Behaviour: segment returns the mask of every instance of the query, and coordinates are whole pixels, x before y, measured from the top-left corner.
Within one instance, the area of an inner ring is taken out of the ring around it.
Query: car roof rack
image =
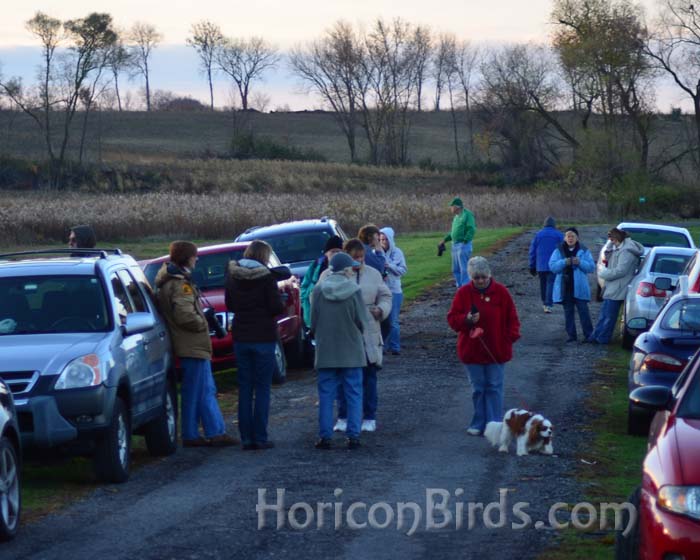
[[[26,251],[0,254],[0,258],[22,256],[49,254],[54,254],[74,256],[98,256],[102,259],[106,259],[110,254],[120,256],[122,255],[122,251],[117,248],[70,248],[68,249],[50,249]]]

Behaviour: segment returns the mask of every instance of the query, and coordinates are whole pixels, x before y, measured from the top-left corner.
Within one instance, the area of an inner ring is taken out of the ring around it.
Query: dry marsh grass
[[[396,189],[373,189],[368,192],[352,192],[349,188],[334,192],[286,193],[224,192],[202,194],[175,192],[128,194],[105,194],[69,192],[47,193],[0,192],[0,237],[4,246],[64,241],[68,227],[81,223],[92,224],[100,238],[134,240],[157,236],[172,237],[231,239],[250,226],[328,215],[337,218],[348,233],[354,233],[363,223],[372,222],[393,225],[398,232],[425,231],[448,231],[451,219],[447,205],[454,194],[461,195],[467,207],[474,212],[478,225],[485,227],[514,226],[540,223],[549,213],[561,221],[588,222],[603,219],[605,211],[604,202],[555,197],[548,193],[510,189],[478,189],[425,192],[415,189],[406,192]]]

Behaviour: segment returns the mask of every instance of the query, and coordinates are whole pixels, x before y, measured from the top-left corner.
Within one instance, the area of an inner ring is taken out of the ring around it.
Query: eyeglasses
[[[481,275],[476,275],[471,277],[474,280],[488,280],[489,278],[489,276]]]

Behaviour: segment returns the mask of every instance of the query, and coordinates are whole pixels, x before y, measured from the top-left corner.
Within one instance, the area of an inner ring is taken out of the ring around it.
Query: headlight
[[[70,362],[64,369],[60,375],[54,388],[60,390],[96,386],[102,383],[103,379],[99,357],[95,354],[90,354],[78,358]]]
[[[658,503],[660,507],[666,510],[700,520],[700,486],[663,486],[658,493]]]
[[[232,328],[234,317],[234,313],[232,312],[227,312],[226,316],[227,322],[227,323],[226,327],[229,332],[233,329]]]

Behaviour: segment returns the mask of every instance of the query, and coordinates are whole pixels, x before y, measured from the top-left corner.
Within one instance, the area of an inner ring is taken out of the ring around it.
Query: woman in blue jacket
[[[537,232],[530,245],[529,252],[529,268],[532,276],[539,276],[541,297],[544,313],[552,313],[553,295],[553,288],[555,276],[549,267],[549,260],[553,252],[563,241],[563,235],[556,227],[556,223],[553,217],[548,216],[544,222],[543,228]]]
[[[579,243],[578,230],[574,227],[568,227],[564,235],[564,241],[552,254],[549,261],[549,269],[556,274],[553,291],[553,303],[560,303],[564,306],[566,331],[568,335],[567,342],[575,342],[577,338],[574,309],[578,310],[579,317],[585,340],[589,338],[593,330],[588,304],[591,297],[591,293],[587,275],[595,271],[595,264],[589,250]]]

